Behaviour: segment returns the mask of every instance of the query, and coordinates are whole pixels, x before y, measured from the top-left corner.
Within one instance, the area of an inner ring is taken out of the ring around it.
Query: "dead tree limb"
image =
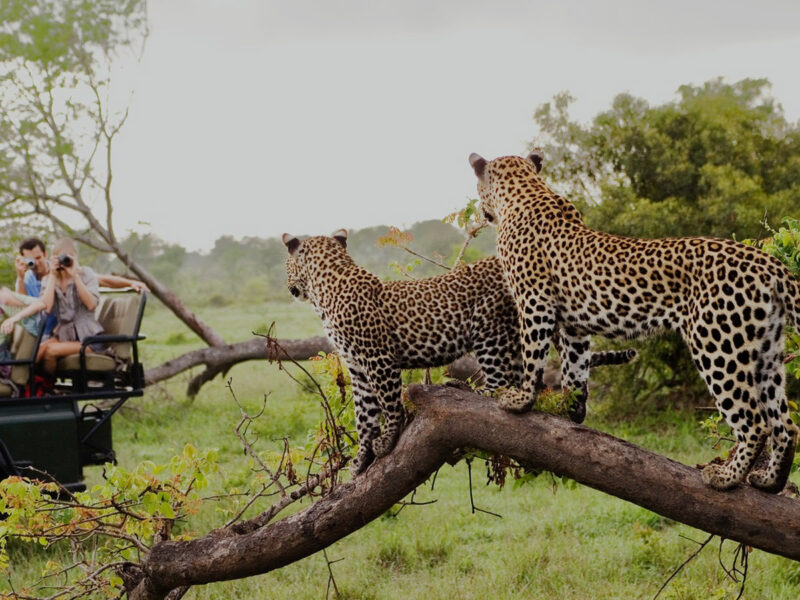
[[[151,385],[166,380],[194,367],[204,366],[205,370],[191,379],[187,387],[187,394],[194,397],[203,385],[221,373],[225,373],[236,364],[252,360],[308,360],[321,352],[330,353],[336,349],[324,335],[303,339],[278,340],[278,345],[286,351],[280,355],[265,346],[263,338],[257,337],[247,341],[198,349],[169,360],[154,368],[147,370],[145,374],[146,385]],[[474,356],[466,355],[447,366],[450,377],[464,381],[470,381],[478,386],[482,385],[484,381],[480,367]],[[560,372],[557,366],[549,365],[545,370],[544,379],[546,387],[556,388],[560,387]]]
[[[161,600],[174,588],[256,575],[277,569],[321,550],[378,517],[422,483],[459,448],[472,447],[513,457],[528,465],[553,472],[631,502],[676,521],[795,560],[800,560],[800,501],[783,496],[769,495],[746,485],[724,493],[704,486],[699,471],[614,437],[546,413],[510,414],[499,409],[491,399],[449,387],[410,385],[407,395],[416,409],[416,415],[389,456],[374,463],[362,476],[340,486],[306,510],[242,535],[223,529],[192,541],[166,541],[155,545],[142,564],[131,568],[141,576],[127,579],[130,600]]]
[[[201,385],[220,373],[224,373],[234,365],[244,361],[261,359],[276,360],[285,360],[290,358],[296,360],[306,360],[321,352],[331,352],[334,348],[324,335],[310,338],[291,340],[280,340],[279,342],[285,353],[279,355],[266,347],[263,337],[255,337],[247,341],[219,346],[212,346],[189,352],[146,371],[145,376],[146,385],[150,385],[170,378],[191,368],[202,365],[206,366],[206,371],[196,378],[200,384],[195,387],[190,383],[190,388],[196,393]]]
[[[194,367],[204,366],[206,370],[191,379],[187,389],[187,394],[194,397],[203,385],[221,373],[225,373],[236,364],[252,360],[307,360],[322,352],[331,352],[336,350],[325,335],[303,339],[278,340],[276,345],[265,345],[263,337],[255,337],[247,341],[219,346],[212,346],[198,349],[169,360],[156,367],[147,370],[145,374],[146,385],[151,385],[166,380]],[[481,384],[483,376],[476,359],[468,355],[457,360],[449,366],[450,377],[465,381],[469,379],[474,383]],[[547,369],[546,378],[549,387],[556,387],[561,380],[557,369]],[[283,348],[284,352],[279,354],[273,350],[277,347]]]

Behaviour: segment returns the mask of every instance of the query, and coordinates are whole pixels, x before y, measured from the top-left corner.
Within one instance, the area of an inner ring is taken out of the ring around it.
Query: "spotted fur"
[[[752,485],[775,493],[785,486],[793,458],[798,430],[791,419],[785,393],[784,328],[787,318],[796,325],[800,319],[800,285],[779,261],[755,249],[733,241],[706,237],[654,239],[650,240],[622,237],[588,229],[581,221],[564,213],[575,208],[545,185],[532,161],[513,156],[488,161],[474,154],[469,157],[477,177],[483,213],[498,226],[498,252],[518,310],[522,335],[525,387],[510,395],[513,402],[528,406],[538,392],[553,328],[561,327],[567,339],[585,339],[589,334],[631,338],[667,329],[680,331],[719,409],[736,436],[737,444],[728,463],[708,466],[703,471],[704,482],[718,489],[729,489],[746,479]],[[749,472],[766,440],[771,442],[771,459],[765,470]]]
[[[515,305],[504,283],[503,271],[498,259],[490,258],[462,266],[446,274],[422,280],[385,282],[354,263],[346,251],[346,232],[340,230],[331,237],[317,236],[301,242],[292,236],[283,236],[290,253],[286,263],[287,283],[290,292],[297,300],[309,300],[322,320],[325,331],[346,362],[352,378],[359,448],[353,467],[355,473],[361,472],[374,458],[390,451],[404,421],[400,395],[400,369],[443,366],[470,352],[474,352],[486,378],[485,391],[522,383],[518,324]],[[595,353],[591,358],[591,365],[624,363],[635,357],[635,351]],[[586,381],[571,381],[572,371],[564,373],[564,380],[585,391]],[[380,413],[384,415],[384,435],[380,433]]]

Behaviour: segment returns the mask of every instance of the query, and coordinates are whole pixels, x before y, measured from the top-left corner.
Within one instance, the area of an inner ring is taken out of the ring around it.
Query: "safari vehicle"
[[[36,338],[18,324],[13,332],[10,350],[14,360],[0,363],[13,366],[6,383],[0,383],[0,480],[13,474],[41,479],[53,478],[70,491],[84,490],[83,467],[116,461],[112,441],[111,417],[129,398],[143,395],[144,369],[139,359],[138,342],[144,338],[139,332],[146,299],[145,293],[103,293],[95,312],[105,333],[83,340],[80,353],[61,358],[58,362],[56,384],[46,386],[35,373],[34,362],[42,337],[42,329]],[[98,342],[108,344],[113,350],[113,355],[85,352],[87,345]]]

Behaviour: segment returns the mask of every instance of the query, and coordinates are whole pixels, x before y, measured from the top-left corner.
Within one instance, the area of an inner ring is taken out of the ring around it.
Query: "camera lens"
[[[59,255],[58,260],[59,264],[64,267],[70,267],[72,264],[72,258],[68,255]]]
[[[36,263],[34,259],[26,259],[25,263],[27,268],[30,269],[34,268]]]

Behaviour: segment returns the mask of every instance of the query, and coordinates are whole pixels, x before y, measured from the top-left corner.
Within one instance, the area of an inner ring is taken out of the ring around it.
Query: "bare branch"
[[[419,253],[411,249],[404,245],[402,248],[407,252],[430,263],[442,268],[446,270],[450,270],[450,267],[436,260]]]

